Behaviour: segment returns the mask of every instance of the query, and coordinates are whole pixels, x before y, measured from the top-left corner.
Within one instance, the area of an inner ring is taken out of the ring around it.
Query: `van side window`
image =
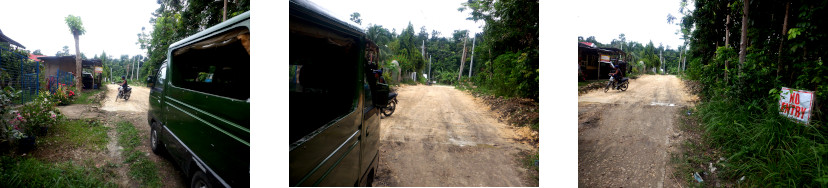
[[[250,79],[249,75],[250,65],[250,55],[248,50],[250,33],[248,27],[239,27],[178,49],[175,49],[171,60],[173,69],[175,73],[170,78],[173,85],[179,87],[239,100],[245,100],[249,99],[250,93]]]
[[[307,30],[299,31],[291,30],[289,38],[290,47],[289,51],[290,89],[289,101],[290,111],[290,142],[292,143],[304,137],[326,125],[332,123],[356,110],[357,89],[364,84],[358,81],[359,49],[355,39],[344,36],[318,28],[303,28]]]
[[[167,64],[168,63],[164,62],[158,72],[156,76],[157,77],[155,86],[154,87],[159,90],[163,90],[164,89],[163,85],[164,81],[166,78],[166,70]]]

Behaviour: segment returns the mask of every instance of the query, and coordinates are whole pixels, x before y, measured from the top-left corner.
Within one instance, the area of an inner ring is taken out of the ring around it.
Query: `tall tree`
[[[748,18],[749,12],[750,0],[745,0],[743,4],[743,13],[741,34],[741,38],[739,56],[739,74],[741,75],[743,65],[745,60],[746,54],[747,40]]]
[[[82,22],[81,18],[77,16],[74,16],[70,14],[64,19],[71,32],[74,38],[76,51],[76,72],[75,79],[76,89],[80,91],[83,86],[83,84],[81,80],[82,76],[82,67],[81,54],[79,50],[79,36],[85,34],[85,29]]]
[[[32,54],[37,55],[43,55],[40,49],[38,49],[33,52],[32,53]]]
[[[361,25],[362,19],[360,18],[360,14],[361,13],[355,12],[351,14],[350,20],[360,25]]]

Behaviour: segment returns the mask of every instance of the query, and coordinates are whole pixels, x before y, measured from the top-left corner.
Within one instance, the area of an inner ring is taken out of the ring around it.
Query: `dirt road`
[[[403,86],[397,90],[399,103],[395,113],[391,116],[381,120],[380,162],[374,186],[527,186],[522,177],[526,172],[518,163],[515,153],[532,149],[530,146],[516,143],[512,140],[518,138],[514,131],[506,125],[497,121],[487,107],[477,99],[468,94],[447,86]]]
[[[107,84],[106,99],[102,101],[102,106],[101,110],[110,111],[137,112],[147,112],[148,106],[149,88],[143,87],[130,86],[132,89],[130,97],[127,101],[120,99],[115,100],[115,96],[117,96],[119,86],[115,84]]]
[[[595,90],[579,97],[578,154],[578,177],[579,187],[678,187],[678,181],[671,178],[672,169],[668,164],[672,152],[677,152],[681,137],[676,118],[682,106],[692,105],[691,101],[698,100],[695,96],[688,95],[685,91],[682,82],[674,76],[664,75],[646,75],[631,81],[628,91],[621,92],[613,89],[606,93],[601,90]]]

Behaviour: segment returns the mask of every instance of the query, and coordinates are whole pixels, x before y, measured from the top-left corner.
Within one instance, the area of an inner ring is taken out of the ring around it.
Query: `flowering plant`
[[[37,98],[31,102],[24,104],[17,113],[18,118],[12,119],[20,122],[18,126],[22,125],[26,134],[32,134],[36,127],[50,127],[58,122],[61,117],[59,110],[55,107],[58,101],[50,100],[52,98],[48,92],[41,92]]]
[[[57,104],[64,105],[70,104],[76,95],[71,86],[64,84],[59,84],[57,89],[52,98],[57,101]]]
[[[5,89],[0,90],[0,141],[8,141],[14,138],[21,138],[22,134],[20,127],[16,127],[10,120],[16,119],[11,112],[12,105],[14,100],[18,98],[21,91],[10,87],[6,87]]]

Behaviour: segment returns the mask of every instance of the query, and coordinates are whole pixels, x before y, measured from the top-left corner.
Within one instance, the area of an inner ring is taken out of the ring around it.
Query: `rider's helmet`
[[[125,79],[125,76],[121,76],[122,79]]]

